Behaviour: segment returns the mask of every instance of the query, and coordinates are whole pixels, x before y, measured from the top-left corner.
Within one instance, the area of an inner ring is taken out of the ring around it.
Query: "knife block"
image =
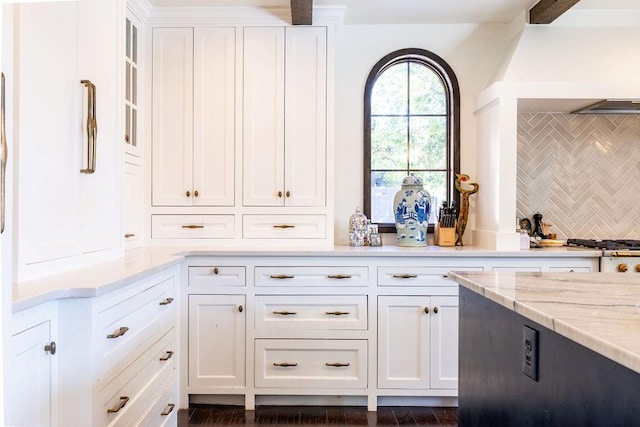
[[[436,244],[440,246],[448,247],[455,246],[455,240],[456,228],[454,227],[449,228],[449,227],[445,228],[441,227],[437,222],[436,227],[435,233],[436,239]]]

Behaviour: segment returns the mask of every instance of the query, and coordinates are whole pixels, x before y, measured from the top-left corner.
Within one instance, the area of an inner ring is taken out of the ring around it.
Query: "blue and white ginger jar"
[[[427,246],[427,232],[428,224],[431,208],[431,198],[429,193],[423,189],[423,179],[411,175],[404,178],[402,182],[401,190],[396,193],[393,204],[395,211],[395,223],[397,231],[397,242],[398,246]]]

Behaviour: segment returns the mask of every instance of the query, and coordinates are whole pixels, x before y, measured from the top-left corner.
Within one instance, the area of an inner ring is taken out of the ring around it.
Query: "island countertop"
[[[616,273],[535,273],[513,272],[451,272],[448,277],[470,290],[539,324],[640,374],[640,276]]]

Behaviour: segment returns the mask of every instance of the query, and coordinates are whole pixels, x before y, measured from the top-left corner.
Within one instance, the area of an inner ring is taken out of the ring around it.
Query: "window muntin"
[[[367,81],[365,92],[365,214],[385,232],[395,232],[392,202],[403,178],[409,174],[420,176],[424,182],[424,188],[432,195],[432,214],[430,222],[434,222],[438,206],[444,201],[457,200],[458,195],[453,188],[453,179],[459,171],[459,95],[456,77],[446,62],[433,53],[419,49],[405,49],[393,53],[382,59],[372,70]]]

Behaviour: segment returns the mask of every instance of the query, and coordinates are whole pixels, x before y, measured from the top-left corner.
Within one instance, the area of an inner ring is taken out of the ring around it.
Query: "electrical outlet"
[[[523,333],[523,373],[535,381],[538,381],[538,373],[539,369],[538,356],[538,337],[539,335],[538,331],[527,326],[523,326]]]

